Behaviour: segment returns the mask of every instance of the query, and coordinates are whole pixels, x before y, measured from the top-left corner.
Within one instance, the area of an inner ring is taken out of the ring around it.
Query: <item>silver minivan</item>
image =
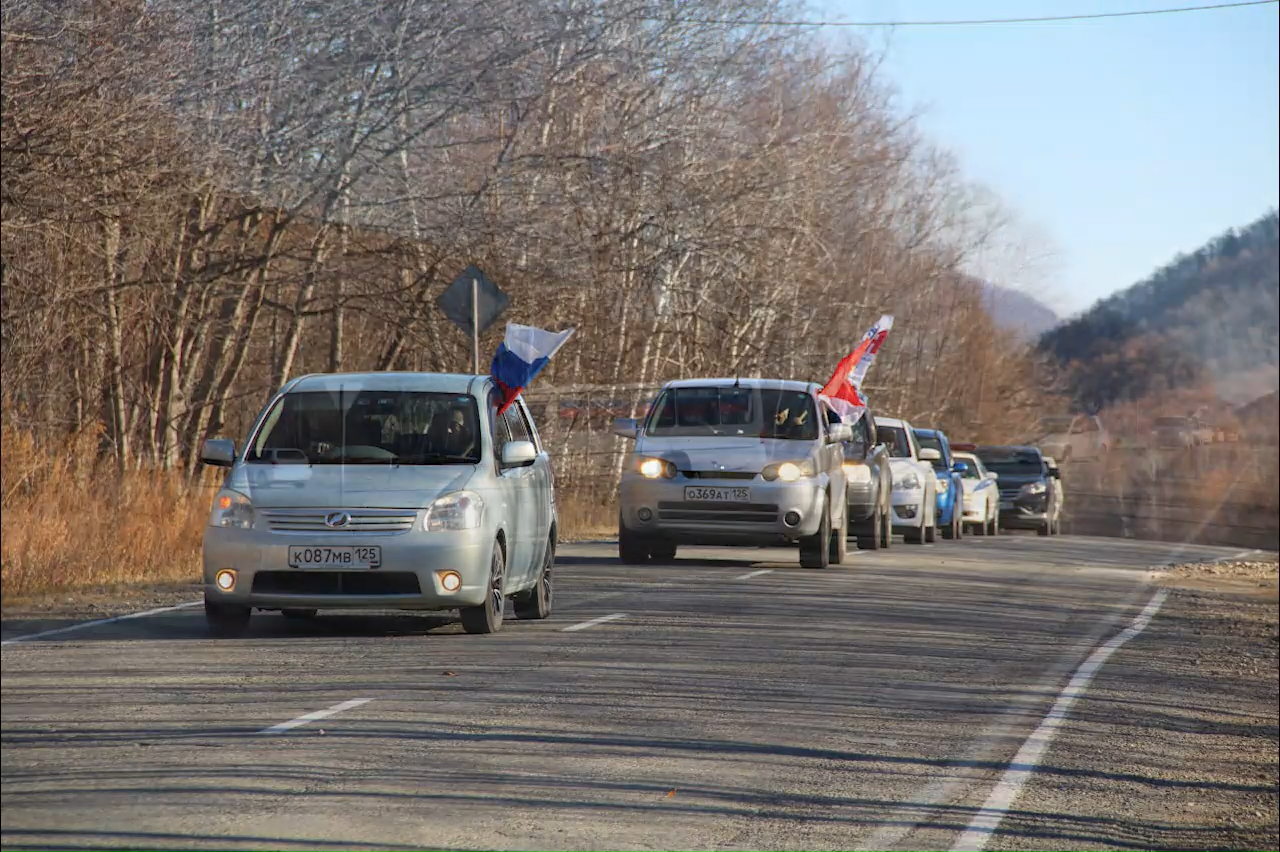
[[[487,376],[387,372],[311,375],[292,380],[269,401],[238,450],[230,439],[207,440],[201,460],[228,469],[205,529],[202,558],[206,617],[213,632],[229,636],[244,630],[252,610],[278,610],[289,618],[311,618],[321,609],[458,610],[467,633],[491,633],[500,629],[508,596],[517,618],[541,619],[551,614],[557,514],[549,459],[522,398],[497,417],[498,390]]]
[[[843,562],[847,552],[847,522],[843,445],[851,436],[850,428],[818,396],[818,384],[770,379],[697,379],[666,383],[643,422],[627,419],[615,421],[615,434],[637,441],[623,472],[620,487],[619,548],[621,561],[630,564],[674,558],[680,544],[756,546],[799,545],[802,565],[818,569]]]

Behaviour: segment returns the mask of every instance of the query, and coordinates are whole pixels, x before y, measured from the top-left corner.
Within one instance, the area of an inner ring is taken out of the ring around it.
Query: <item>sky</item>
[[[1190,252],[1228,228],[1247,225],[1280,203],[1280,5],[1101,20],[1053,23],[825,30],[835,39],[860,38],[883,59],[882,74],[900,93],[902,108],[918,113],[927,136],[956,155],[965,176],[994,191],[1019,222],[1016,245],[1030,247],[1031,264],[1005,263],[1011,283],[1036,295],[1064,316],[1077,313],[1105,295],[1138,282],[1182,252]],[[813,0],[811,17],[847,21],[905,21],[1045,16],[1207,5],[1214,0]]]

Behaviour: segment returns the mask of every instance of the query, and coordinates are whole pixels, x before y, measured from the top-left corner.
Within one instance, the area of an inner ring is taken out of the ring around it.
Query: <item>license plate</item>
[[[999,509],[1003,511],[1008,510],[1012,510],[1014,507],[1014,503],[1011,501],[1001,501],[999,505]]]
[[[685,486],[685,500],[689,502],[738,502],[745,503],[750,502],[750,489],[745,487],[725,487]]]
[[[381,563],[381,546],[290,546],[288,550],[288,563],[291,567],[308,568],[378,568]]]

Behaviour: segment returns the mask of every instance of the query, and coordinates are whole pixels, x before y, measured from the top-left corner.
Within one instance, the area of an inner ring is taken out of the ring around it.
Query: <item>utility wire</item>
[[[688,18],[678,17],[666,18],[642,15],[635,16],[631,19],[663,23],[675,23],[746,26],[837,28],[874,28],[972,26],[1010,24],[1064,22],[1136,17],[1221,10],[1269,5],[1276,5],[1280,0],[1242,0],[1238,1],[1197,6],[1051,16],[1011,18],[890,21],[787,20]]]

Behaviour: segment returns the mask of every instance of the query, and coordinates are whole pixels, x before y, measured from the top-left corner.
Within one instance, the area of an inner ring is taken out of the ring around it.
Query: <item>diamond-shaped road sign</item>
[[[472,337],[477,336],[477,330],[473,328],[473,314],[478,326],[478,332],[482,333],[490,327],[508,307],[509,297],[488,279],[480,269],[473,265],[466,268],[437,298],[436,303],[443,313],[465,333]],[[473,312],[473,292],[476,298]]]

